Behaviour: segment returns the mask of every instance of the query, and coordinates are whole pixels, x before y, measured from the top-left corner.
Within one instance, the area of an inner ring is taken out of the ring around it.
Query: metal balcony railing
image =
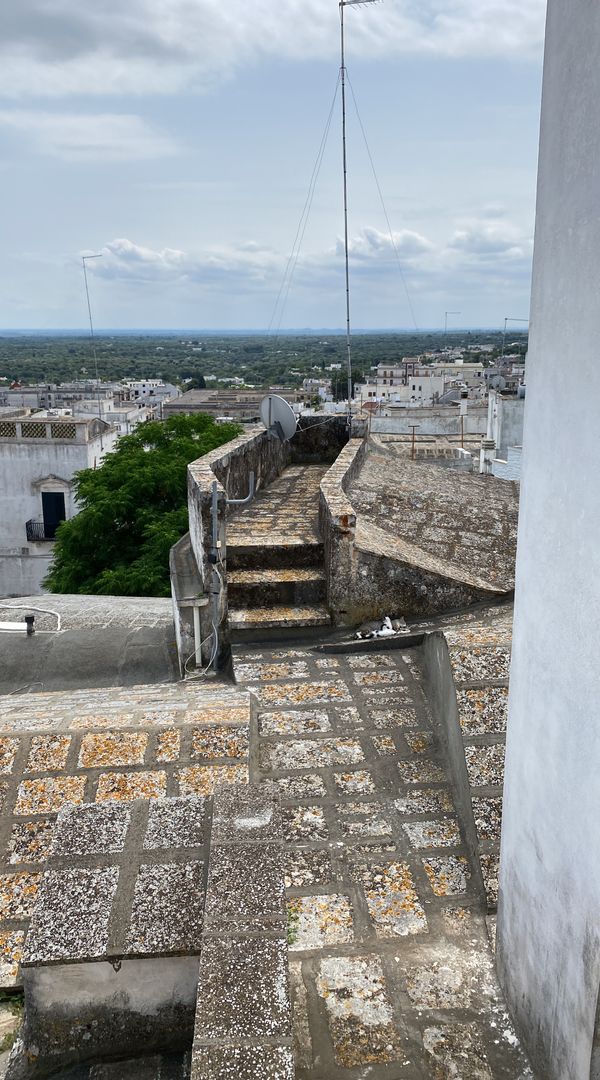
[[[51,541],[55,540],[55,531],[52,535],[48,535],[43,521],[32,519],[26,522],[26,534],[28,542],[45,541]]]

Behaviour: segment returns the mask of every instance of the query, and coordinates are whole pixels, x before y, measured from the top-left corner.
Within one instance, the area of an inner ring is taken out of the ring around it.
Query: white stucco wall
[[[88,441],[61,441],[53,439],[28,440],[0,439],[0,597],[16,595],[33,595],[41,592],[41,584],[48,570],[53,550],[53,542],[28,543],[26,535],[26,521],[42,519],[42,491],[64,492],[67,519],[78,513],[71,481],[77,471],[99,464],[105,454],[114,447],[118,433],[110,431]]]
[[[496,478],[508,481],[514,481],[519,482],[521,478],[522,462],[522,448],[520,447],[508,447],[507,459],[494,458],[491,463],[491,472]]]
[[[488,417],[487,438],[495,440],[498,458],[506,459],[509,447],[522,445],[523,433],[525,398],[504,397],[496,391],[492,390],[489,395],[488,404]]]
[[[461,430],[459,407],[454,406],[406,409],[395,411],[393,416],[372,416],[370,423],[371,430],[375,433],[402,434],[410,434],[413,424],[418,425],[418,434],[429,435],[459,435]],[[464,433],[471,435],[485,435],[487,427],[487,407],[483,405],[474,406],[469,404],[467,414],[464,419]]]
[[[546,1080],[589,1080],[600,972],[600,512],[599,365],[600,329],[600,121],[600,6],[596,0],[549,0],[532,307],[517,570],[515,626],[511,680],[498,923],[498,963],[504,990],[537,1073]]]

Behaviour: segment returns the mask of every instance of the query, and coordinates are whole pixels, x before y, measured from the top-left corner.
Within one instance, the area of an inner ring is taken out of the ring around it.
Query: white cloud
[[[90,271],[102,278],[141,285],[159,282],[167,288],[197,287],[231,295],[253,292],[265,302],[278,291],[287,265],[287,254],[252,242],[211,248],[195,253],[171,249],[154,250],[125,239],[115,239],[101,248],[103,259],[89,264]],[[470,291],[475,283],[486,280],[521,283],[529,277],[531,265],[531,240],[514,225],[505,220],[494,222],[484,217],[471,221],[469,228],[455,229],[449,240],[436,244],[420,234],[408,232],[393,234],[405,280],[419,293],[444,287],[452,280],[454,290],[462,285]],[[388,235],[366,226],[351,242],[351,269],[353,278],[362,288],[371,284],[399,283],[398,267]],[[331,248],[301,254],[297,264],[291,291],[312,291],[339,287],[343,270],[343,250],[339,241]]]
[[[0,7],[0,93],[11,98],[31,95],[156,93],[173,92],[184,87],[201,87],[227,76],[240,67],[270,56],[297,60],[334,57],[337,47],[337,3],[317,0],[147,0],[98,0],[83,5],[80,0],[5,0]],[[388,0],[383,5],[348,10],[348,54],[375,57],[413,53],[452,56],[529,56],[539,54],[543,33],[545,0]]]
[[[236,246],[213,247],[199,254],[192,254],[169,248],[155,250],[135,243],[126,238],[118,238],[106,244],[100,251],[103,259],[90,265],[90,270],[99,276],[108,279],[128,280],[142,284],[154,281],[163,281],[178,284],[189,282],[200,282],[211,286],[229,288],[234,278],[239,282],[263,282],[269,275],[273,281],[284,265],[284,257],[255,243],[246,243]]]
[[[506,260],[516,260],[531,258],[532,250],[532,239],[526,236],[508,220],[491,220],[487,214],[483,219],[471,221],[455,231],[449,243],[449,248],[464,255],[483,259]]]
[[[25,138],[35,152],[74,161],[98,160],[117,161],[154,159],[171,155],[177,152],[176,144],[169,137],[155,131],[138,116],[131,114],[83,114],[34,111],[18,109],[0,111],[0,127],[10,130]]]
[[[357,260],[378,260],[395,258],[396,254],[403,260],[407,260],[431,250],[433,246],[430,241],[421,235],[411,230],[402,230],[401,232],[385,233],[371,227],[365,227],[360,234],[351,238],[349,244],[349,250],[352,257]],[[340,237],[336,244],[336,254],[343,254],[343,241]]]

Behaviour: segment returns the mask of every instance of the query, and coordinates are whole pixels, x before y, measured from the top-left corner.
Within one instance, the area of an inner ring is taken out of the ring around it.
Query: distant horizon
[[[121,336],[132,336],[165,337],[197,335],[230,337],[241,336],[255,336],[277,338],[288,336],[316,336],[320,335],[345,336],[345,328],[318,327],[314,328],[291,328],[279,331],[275,334],[267,329],[237,329],[177,328],[159,328],[153,329],[132,327],[124,329],[111,328],[95,329],[94,338]],[[360,336],[401,334],[409,336],[432,334],[444,337],[451,337],[467,333],[504,334],[503,327],[472,325],[445,330],[439,327],[407,328],[354,328],[351,336]],[[49,337],[72,336],[90,337],[89,329],[83,328],[0,328],[0,337],[21,336]],[[510,337],[526,336],[529,331],[510,329]]]

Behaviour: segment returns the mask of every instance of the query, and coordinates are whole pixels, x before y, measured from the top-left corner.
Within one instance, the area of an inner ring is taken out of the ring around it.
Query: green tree
[[[237,436],[241,429],[235,424],[216,425],[211,417],[203,414],[172,416],[164,422],[150,421],[141,425],[131,434],[120,439],[117,448],[106,457],[98,469],[88,469],[78,473],[75,480],[77,500],[80,508],[78,515],[59,526],[53,560],[44,584],[51,592],[117,595],[170,596],[169,549],[188,531],[187,492],[187,464]]]

